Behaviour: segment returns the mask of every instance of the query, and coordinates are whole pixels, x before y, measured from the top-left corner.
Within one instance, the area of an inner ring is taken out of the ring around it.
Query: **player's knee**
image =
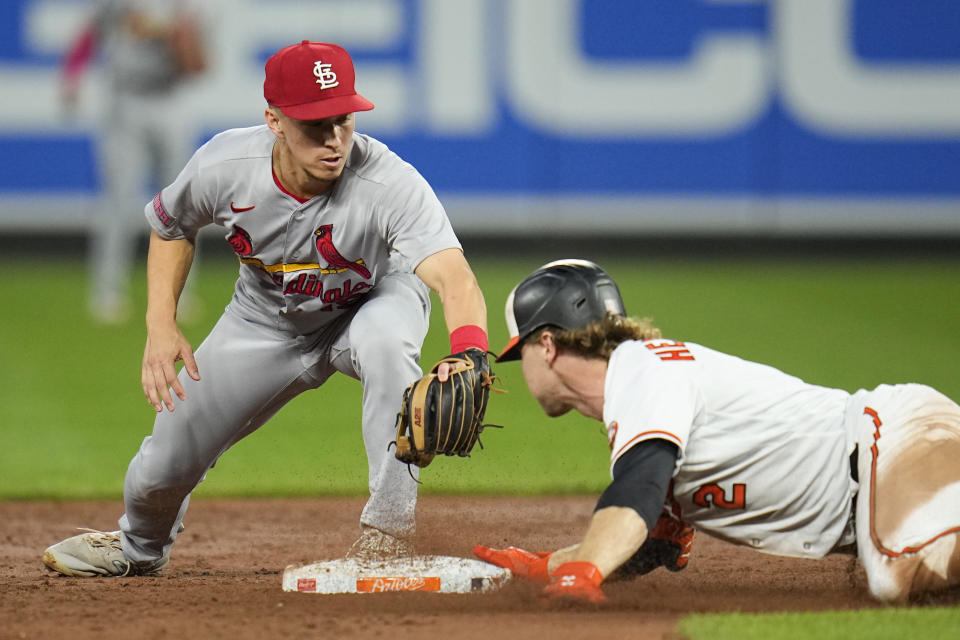
[[[914,581],[922,559],[916,554],[905,554],[894,557],[880,556],[865,564],[869,591],[874,598],[881,602],[895,604],[906,602],[913,591]]]
[[[417,363],[420,355],[420,345],[411,340],[409,336],[393,327],[381,326],[363,333],[363,338],[353,346],[357,361],[362,369],[370,370],[372,366],[390,376],[414,375],[408,373],[418,367]],[[415,377],[420,374],[416,372]]]
[[[128,474],[126,487],[128,492],[140,497],[147,501],[168,500],[177,502],[190,492],[196,483],[191,480],[158,470],[144,470],[138,473]]]

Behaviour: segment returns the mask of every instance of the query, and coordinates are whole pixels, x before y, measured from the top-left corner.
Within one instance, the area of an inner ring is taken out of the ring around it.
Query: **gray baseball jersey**
[[[438,199],[421,175],[379,141],[357,133],[343,173],[330,191],[304,202],[284,191],[272,172],[271,157],[275,136],[266,125],[222,132],[200,148],[174,183],[164,189],[145,210],[151,225],[164,239],[194,238],[201,227],[212,223],[225,227],[225,235],[242,263],[232,305],[245,318],[283,331],[305,334],[317,331],[363,299],[378,280],[393,271],[411,272],[424,258],[443,249],[460,246]]]

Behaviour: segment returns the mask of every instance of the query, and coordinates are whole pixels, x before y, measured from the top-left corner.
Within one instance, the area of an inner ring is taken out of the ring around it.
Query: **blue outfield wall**
[[[960,37],[960,10],[954,0],[351,0],[338,3],[293,0],[209,0],[203,3],[212,62],[210,73],[186,89],[187,109],[176,117],[200,142],[218,130],[262,122],[262,64],[272,50],[304,38],[341,42],[355,55],[359,88],[378,108],[358,116],[358,129],[378,137],[419,168],[440,194],[458,227],[483,231],[645,229],[680,231],[960,234]],[[96,126],[104,121],[106,95],[98,72],[88,74],[77,115],[66,120],[57,105],[58,67],[64,48],[81,27],[92,3],[81,0],[4,0],[0,14],[0,227],[81,225],[99,187],[94,156]]]

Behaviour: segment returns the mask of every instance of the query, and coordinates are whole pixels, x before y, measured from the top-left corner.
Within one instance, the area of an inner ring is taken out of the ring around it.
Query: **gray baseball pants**
[[[179,377],[187,396],[172,413],[165,410],[157,415],[151,436],[146,437],[128,468],[124,488],[125,513],[120,519],[124,554],[135,563],[149,564],[168,556],[189,503],[190,493],[224,452],[244,437],[255,431],[298,394],[320,387],[336,370],[359,380],[363,388],[362,429],[368,462],[369,498],[361,514],[361,523],[397,536],[413,533],[417,486],[406,465],[397,460],[387,446],[395,438],[395,420],[404,388],[422,375],[418,363],[429,320],[430,303],[428,290],[414,274],[392,274],[380,280],[330,350],[316,346],[316,337],[290,335],[244,320],[229,307],[195,353],[202,380],[194,381],[182,370]],[[341,428],[334,418],[318,415],[318,428]]]

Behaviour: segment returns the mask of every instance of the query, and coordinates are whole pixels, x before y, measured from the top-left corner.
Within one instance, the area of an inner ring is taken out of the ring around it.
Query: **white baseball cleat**
[[[94,577],[98,576],[115,577],[155,574],[167,564],[168,559],[164,558],[145,566],[136,564],[127,559],[122,550],[119,531],[107,532],[89,529],[81,529],[87,532],[66,539],[47,548],[43,555],[43,562],[49,568],[63,575],[78,577]]]
[[[345,557],[368,561],[372,561],[411,556],[415,554],[414,546],[409,539],[399,538],[372,527],[364,526],[360,536],[347,553]]]

